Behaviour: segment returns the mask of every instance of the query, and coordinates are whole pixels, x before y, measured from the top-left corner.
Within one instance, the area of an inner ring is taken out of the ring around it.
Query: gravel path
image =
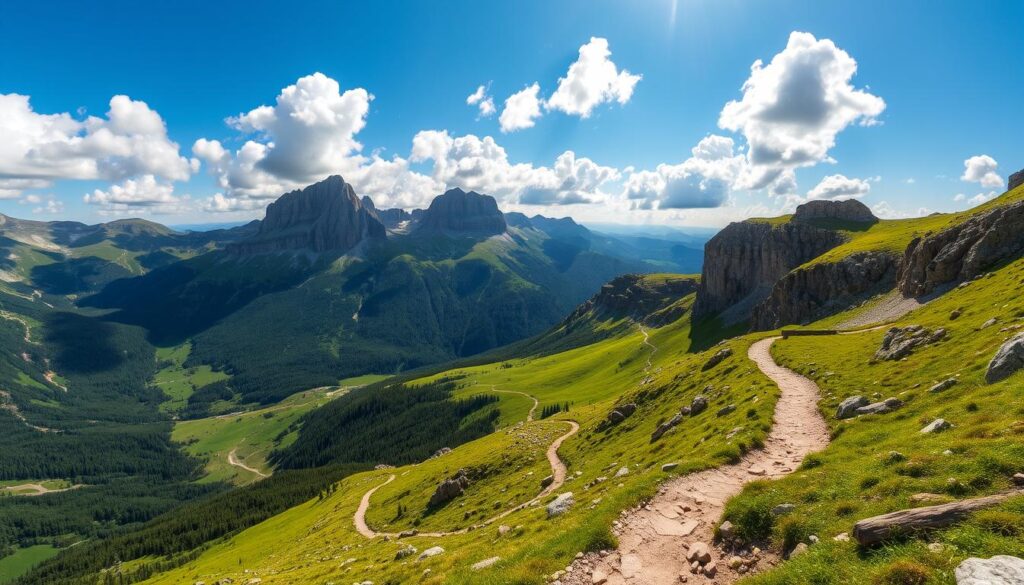
[[[778,337],[755,342],[749,349],[748,358],[783,390],[774,410],[774,424],[763,449],[749,453],[738,463],[683,476],[666,482],[648,505],[625,512],[616,525],[620,548],[603,556],[593,553],[573,563],[573,571],[559,580],[564,585],[592,585],[596,583],[611,585],[654,585],[688,583],[731,583],[743,576],[728,567],[722,552],[711,546],[714,529],[719,524],[725,501],[740,492],[744,484],[753,480],[781,477],[794,471],[806,454],[825,448],[829,439],[828,428],[817,407],[819,389],[814,382],[775,363],[770,354],[770,348]],[[713,577],[691,573],[686,557],[689,546],[707,543],[716,571]],[[772,556],[763,552],[749,571],[761,570],[778,561]]]

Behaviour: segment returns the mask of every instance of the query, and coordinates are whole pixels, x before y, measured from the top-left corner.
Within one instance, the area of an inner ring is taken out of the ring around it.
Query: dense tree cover
[[[564,403],[559,403],[548,405],[542,408],[540,416],[540,419],[545,419],[561,412],[568,412],[570,407],[570,403],[566,402]]]
[[[71,544],[85,538],[106,536],[119,526],[141,523],[151,519],[182,503],[224,490],[226,486],[215,484],[202,485],[185,482],[169,482],[159,477],[128,477],[114,480],[104,485],[94,485],[94,481],[109,481],[105,478],[80,477],[72,478],[72,482],[88,485],[83,488],[33,497],[0,496],[0,548],[16,544],[24,546],[41,543]]]
[[[26,585],[38,583],[95,585],[98,571],[121,562],[149,557],[173,559],[140,564],[129,572],[112,575],[113,583],[131,583],[144,579],[158,569],[164,570],[193,558],[188,554],[217,539],[244,529],[298,504],[316,497],[320,492],[347,475],[367,469],[366,465],[328,466],[313,470],[284,471],[259,482],[223,493],[213,494],[182,506],[152,520],[139,528],[117,530],[105,539],[88,542],[65,550],[57,557],[44,563],[14,583]]]
[[[379,384],[351,392],[306,415],[303,419],[299,436],[294,443],[272,455],[272,460],[282,468],[301,468],[340,463],[390,464],[401,465],[425,459],[443,447],[453,447],[493,432],[499,411],[491,406],[499,400],[493,395],[480,395],[464,400],[450,400],[451,394],[457,384],[450,380],[442,380],[435,383],[415,386]]]

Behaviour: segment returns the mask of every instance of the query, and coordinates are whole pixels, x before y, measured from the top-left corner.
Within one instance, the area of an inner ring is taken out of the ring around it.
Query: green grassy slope
[[[570,402],[570,409],[547,419],[523,423],[532,401],[515,394],[501,394],[501,430],[425,463],[355,475],[342,481],[332,495],[299,506],[214,547],[179,569],[154,578],[153,583],[171,583],[241,576],[246,568],[267,583],[370,580],[380,583],[402,583],[421,576],[426,567],[433,572],[424,582],[541,583],[543,575],[564,566],[577,551],[608,547],[613,540],[608,527],[618,511],[652,493],[658,483],[671,475],[660,470],[665,462],[678,462],[683,473],[737,459],[742,451],[760,443],[768,428],[778,390],[743,357],[753,337],[728,342],[735,355],[707,372],[700,369],[713,350],[689,354],[691,332],[687,317],[650,331],[651,348],[636,327],[604,341],[551,356],[527,358],[449,371],[442,376],[459,380],[458,396],[498,390],[521,392],[537,398],[541,405]],[[566,418],[580,422],[581,430],[563,444],[560,452],[571,477],[560,491],[574,491],[577,503],[569,513],[549,521],[541,505],[516,512],[500,521],[516,529],[499,537],[496,524],[461,536],[407,538],[400,543],[365,539],[353,529],[352,518],[363,492],[394,474],[397,479],[376,494],[366,519],[374,529],[456,529],[484,520],[540,491],[539,479],[550,472],[541,455],[551,437],[567,430]],[[464,496],[437,511],[425,506],[433,487],[462,467],[475,479]],[[652,444],[649,433],[708,385],[712,406]],[[445,554],[420,563],[392,560],[406,541],[422,550],[437,544],[447,549]],[[610,428],[602,421],[618,400],[635,400],[639,411],[623,424]],[[497,554],[504,560],[488,571],[470,572],[469,565]],[[731,402],[742,406],[720,418],[714,412]],[[613,478],[622,467],[629,469],[625,475]]]
[[[823,452],[805,461],[803,475],[752,485],[730,504],[727,514],[737,523],[765,516],[768,509],[780,503],[797,504],[798,515],[770,527],[770,537],[777,543],[814,534],[823,540],[808,553],[753,581],[758,584],[875,582],[890,583],[900,574],[920,574],[922,583],[953,583],[952,570],[966,556],[1024,555],[1024,498],[1018,498],[950,529],[862,552],[852,543],[832,542],[835,535],[850,531],[858,519],[924,504],[912,502],[912,494],[935,493],[939,502],[994,493],[1011,487],[1011,474],[1024,471],[1024,396],[1020,394],[1021,374],[991,386],[984,382],[984,370],[1001,343],[1022,329],[1024,302],[1018,291],[1024,276],[1024,261],[1018,261],[986,277],[955,290],[897,321],[896,326],[915,325],[948,330],[945,340],[919,349],[901,361],[874,361],[873,355],[880,345],[885,329],[827,339],[795,338],[775,344],[776,360],[816,380],[823,390],[822,409],[832,428],[834,442]],[[835,419],[835,408],[844,398],[860,394],[874,400],[896,396],[907,404],[890,414],[865,416],[842,421]],[[924,436],[918,431],[940,416],[954,424],[953,430]],[[951,389],[936,394],[928,391],[935,383],[951,378],[959,380]],[[942,543],[938,551],[928,550],[928,543]],[[955,309],[963,311],[959,318],[950,319]],[[994,317],[995,325],[982,326]]]

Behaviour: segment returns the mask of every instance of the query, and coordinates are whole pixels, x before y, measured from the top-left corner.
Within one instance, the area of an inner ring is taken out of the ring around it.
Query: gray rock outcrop
[[[925,434],[937,433],[952,428],[953,425],[944,419],[938,418],[933,421],[921,429],[920,433]]]
[[[429,207],[418,221],[416,228],[416,233],[462,233],[487,236],[504,233],[507,228],[506,220],[493,197],[471,191],[467,192],[456,188],[434,198]]]
[[[895,410],[904,405],[902,401],[894,397],[891,397],[883,401],[859,407],[855,410],[856,415],[879,414],[884,414]]]
[[[682,413],[678,413],[670,419],[659,425],[651,435],[651,441],[654,442],[661,438],[665,433],[679,424],[683,419]]]
[[[455,475],[439,484],[429,501],[429,506],[434,507],[442,505],[463,494],[465,490],[470,484],[469,478],[465,469],[460,469]]]
[[[986,382],[991,384],[1005,379],[1017,371],[1024,367],[1024,333],[1020,333],[1002,344],[989,364],[985,376]]]
[[[915,238],[906,249],[897,280],[899,289],[905,296],[914,297],[930,293],[942,285],[969,280],[1002,262],[1020,257],[1024,251],[1024,201],[992,209],[932,235]]]
[[[898,269],[898,258],[891,254],[879,252],[859,252],[846,257],[837,262],[821,262],[789,272],[774,284],[768,297],[753,308],[750,327],[754,330],[769,330],[788,325],[812,322],[847,309],[872,296],[893,289]]]
[[[696,416],[708,408],[709,404],[708,398],[703,395],[697,395],[693,400],[689,408],[689,414],[692,416]]]
[[[301,190],[294,191],[281,196],[267,207],[266,216],[260,223],[255,235],[228,246],[228,250],[242,255],[295,250],[306,250],[314,252],[347,252],[364,240],[385,237],[387,232],[373,210],[365,207],[350,185],[339,176],[335,175]]]
[[[706,371],[713,368],[729,357],[733,354],[733,349],[726,347],[721,349],[710,357],[707,362],[703,365],[702,370]]]
[[[955,571],[956,585],[1018,585],[1024,582],[1024,562],[1021,558],[1005,555],[999,555],[986,559],[973,557],[965,560],[958,565]]]
[[[845,419],[855,417],[857,409],[868,405],[869,401],[865,396],[850,396],[842,401],[837,408],[836,415],[835,415],[837,419]]]
[[[555,499],[546,506],[546,510],[548,518],[556,517],[563,514],[569,510],[574,503],[573,492],[567,492],[557,496]]]
[[[861,223],[873,223],[879,220],[864,203],[853,199],[840,201],[826,200],[813,200],[798,206],[793,217],[793,221],[834,220]]]
[[[635,403],[625,403],[627,404],[620,405],[614,408],[609,414],[607,418],[611,424],[617,424],[622,422],[631,415],[635,413],[637,407]]]
[[[1010,175],[1008,179],[1008,186],[1007,190],[1010,191],[1016,188],[1024,183],[1024,169]]]
[[[777,281],[795,268],[844,242],[844,236],[838,232],[802,222],[790,222],[778,224],[755,220],[729,224],[706,244],[701,282],[693,314],[698,317],[724,312],[723,319],[730,323],[743,321],[748,318],[753,307],[765,299]]]
[[[898,360],[910,355],[915,348],[937,342],[945,337],[947,331],[941,328],[934,331],[929,330],[919,325],[914,325],[901,328],[896,327],[889,329],[884,336],[881,347],[876,352],[874,356],[876,360]]]

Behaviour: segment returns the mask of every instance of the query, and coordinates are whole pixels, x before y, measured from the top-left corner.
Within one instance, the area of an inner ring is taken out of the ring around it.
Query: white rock
[[[492,566],[500,561],[500,557],[495,556],[478,562],[472,565],[471,568],[474,570],[481,570]]]
[[[426,549],[422,552],[417,559],[421,561],[425,559],[443,554],[445,551],[441,546],[437,546]]]
[[[548,519],[563,514],[574,504],[574,500],[572,492],[566,492],[558,496],[550,503],[546,507]]]
[[[1013,556],[999,555],[989,559],[969,558],[964,561],[955,569],[956,585],[1018,585],[1024,582],[1024,560]]]

